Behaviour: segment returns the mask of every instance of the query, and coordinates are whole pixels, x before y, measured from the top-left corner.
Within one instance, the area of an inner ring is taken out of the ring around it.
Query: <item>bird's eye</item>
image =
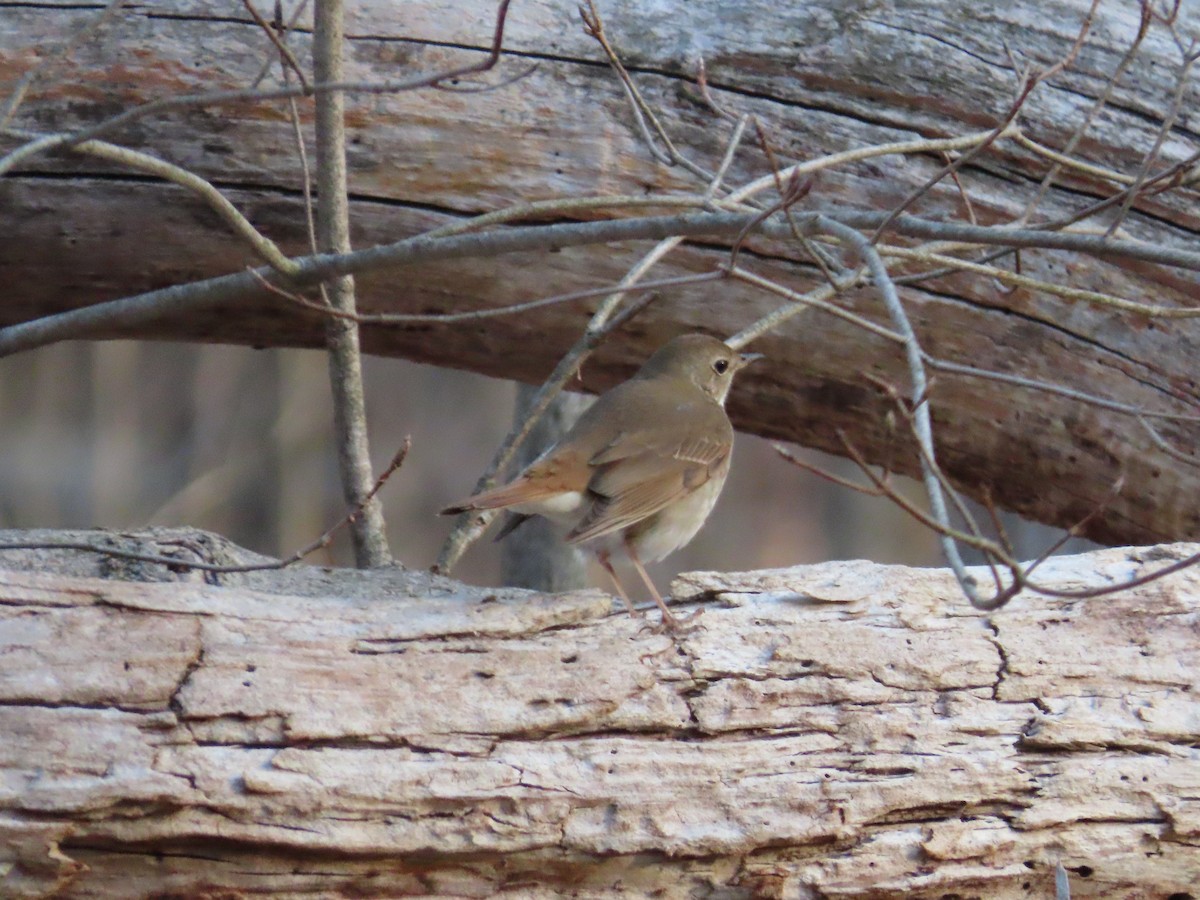
[[[730,364],[728,359],[718,359],[713,364],[714,371],[719,375],[725,374]]]

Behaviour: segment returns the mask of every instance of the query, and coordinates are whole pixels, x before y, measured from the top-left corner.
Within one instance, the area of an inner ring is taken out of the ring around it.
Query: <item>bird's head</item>
[[[694,383],[718,403],[723,405],[728,395],[734,376],[747,364],[761,357],[761,354],[741,354],[716,338],[703,334],[695,333],[676,337],[662,347],[651,356],[636,375],[640,378],[681,377]]]

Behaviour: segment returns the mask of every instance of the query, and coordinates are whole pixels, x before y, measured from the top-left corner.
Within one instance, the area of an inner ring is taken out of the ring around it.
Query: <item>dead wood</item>
[[[1200,577],[1193,570],[1105,599],[1071,602],[1025,596],[991,617],[969,610],[947,572],[847,562],[738,574],[695,573],[676,580],[674,594],[705,613],[679,641],[647,631],[596,590],[563,595],[481,590],[420,572],[309,569],[207,578],[150,565],[120,569],[132,582],[92,555],[54,551],[0,555],[0,894],[6,897],[461,896],[931,898],[1052,896],[1055,863],[1068,868],[1074,897],[1186,897],[1200,880],[1200,723],[1196,705]],[[1103,584],[1151,570],[1197,548],[1178,546],[1110,550],[1053,561],[1044,577],[1062,587]],[[209,534],[165,532],[89,537],[190,558],[246,559],[247,554]]]

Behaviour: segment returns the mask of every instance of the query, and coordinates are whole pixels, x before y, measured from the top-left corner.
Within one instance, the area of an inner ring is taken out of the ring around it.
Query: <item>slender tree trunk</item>
[[[339,465],[346,502],[351,509],[366,505],[350,526],[357,565],[364,567],[382,566],[393,561],[387,543],[381,503],[376,497],[367,502],[374,480],[369,451],[358,324],[349,318],[330,317],[326,329]],[[336,90],[319,94],[316,99],[318,206],[318,243],[321,253],[343,253],[351,250],[345,143],[344,95]],[[342,0],[315,0],[315,21],[313,37],[314,77],[323,84],[343,81],[344,26]],[[356,308],[354,278],[345,276],[334,279],[324,288],[330,305],[341,312],[354,315]]]

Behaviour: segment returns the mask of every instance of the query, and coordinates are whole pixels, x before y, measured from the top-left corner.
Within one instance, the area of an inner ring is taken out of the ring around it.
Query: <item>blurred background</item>
[[[337,478],[325,355],[319,351],[137,342],[77,343],[0,359],[0,528],[91,527],[134,529],[149,525],[192,526],[217,532],[245,547],[272,556],[286,556],[316,537],[346,513]],[[675,572],[700,569],[739,570],[854,558],[919,565],[942,565],[934,538],[888,501],[852,492],[784,462],[763,439],[739,434],[729,481],[712,517],[690,545],[650,570],[663,589]],[[407,434],[413,438],[408,460],[381,492],[393,553],[408,568],[431,567],[453,520],[436,515],[440,507],[467,496],[512,423],[515,384],[457,371],[368,356],[365,367],[373,459],[382,471]],[[499,584],[499,548],[486,537],[469,550],[453,575],[476,585]],[[1056,532],[1012,522],[1023,556],[1035,556]],[[330,548],[307,558],[314,565],[350,565],[351,555],[343,533]],[[857,477],[854,464],[810,451],[799,451],[808,459],[842,476]],[[915,483],[898,478],[906,495],[920,497]]]

